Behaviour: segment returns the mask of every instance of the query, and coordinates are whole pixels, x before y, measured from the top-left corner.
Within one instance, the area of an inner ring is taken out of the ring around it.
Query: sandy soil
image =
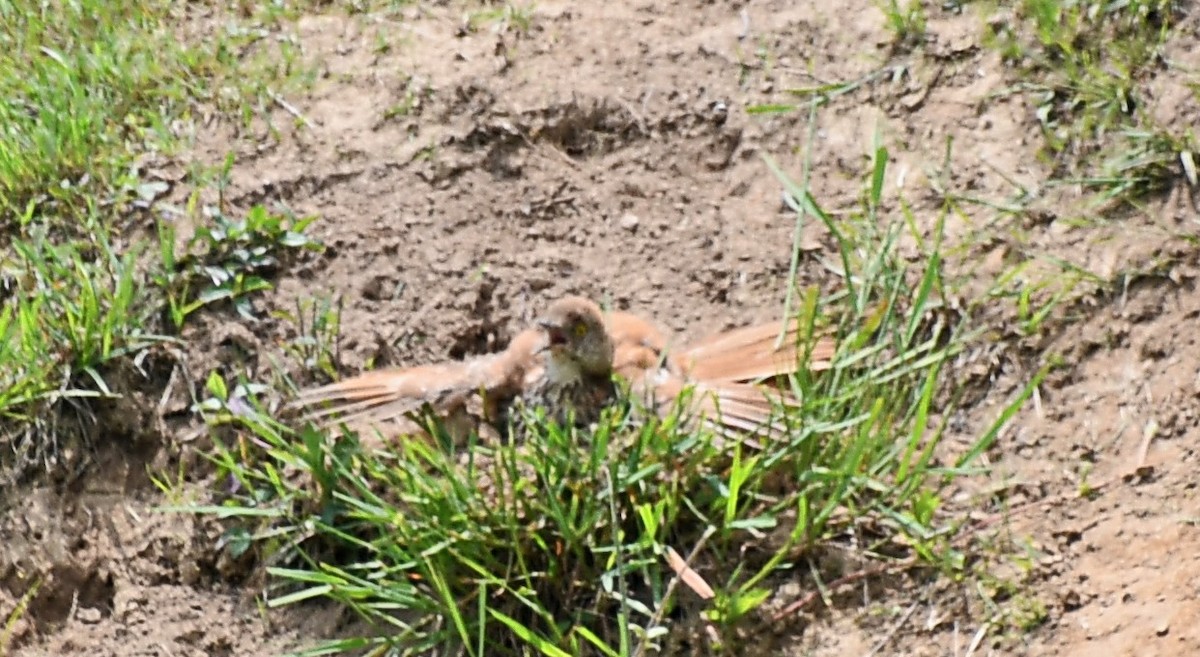
[[[786,282],[794,220],[761,156],[770,155],[798,178],[809,129],[806,112],[750,115],[747,106],[798,102],[787,90],[837,82],[862,81],[819,111],[811,149],[813,194],[833,213],[857,204],[876,133],[893,155],[886,191],[892,210],[902,195],[920,221],[933,225],[945,192],[1003,203],[1022,187],[1039,193],[1028,212],[1014,217],[968,203],[947,222],[965,292],[1012,260],[1054,255],[1109,277],[1159,259],[1179,264],[1087,298],[1036,344],[999,333],[978,399],[964,414],[964,434],[982,425],[1050,352],[1064,360],[989,456],[1010,504],[1036,502],[993,532],[1003,555],[1024,550],[1021,599],[1045,608],[1049,620],[1025,633],[997,632],[975,647],[971,639],[995,615],[971,584],[912,584],[861,593],[868,604],[807,615],[784,627],[779,650],[796,655],[896,654],[1200,655],[1200,501],[1196,481],[1200,386],[1196,252],[1179,236],[1196,231],[1195,199],[1178,191],[1085,231],[1072,228],[1081,196],[1071,186],[1050,187],[1033,107],[1004,91],[1013,81],[995,53],[981,46],[979,15],[930,9],[928,42],[916,52],[894,50],[882,14],[870,0],[815,4],[765,0],[752,2],[538,3],[527,30],[488,23],[464,32],[463,6],[424,4],[386,15],[311,14],[293,25],[306,62],[320,72],[312,92],[289,98],[308,126],[280,106],[247,130],[219,119],[198,125],[193,160],[215,167],[231,149],[238,155],[228,200],[234,210],[274,201],[322,217],[314,229],[329,251],[288,270],[260,309],[294,308],[298,296],[342,295],[345,366],[417,362],[495,349],[551,297],[575,291],[651,314],[686,338],[768,317],[777,310]],[[196,459],[187,435],[169,441],[106,453],[92,475],[69,491],[25,490],[0,509],[0,611],[40,581],[28,614],[14,628],[16,655],[271,655],[335,633],[341,620],[330,610],[263,614],[234,566],[213,555],[219,527],[152,509],[165,501],[145,473]],[[271,319],[251,329],[235,318],[208,315],[190,330],[192,370],[266,376],[269,355],[295,328]],[[1178,79],[1163,75],[1149,101],[1175,126],[1200,125],[1200,107]],[[815,226],[804,235],[801,281],[832,289],[841,283],[823,264],[831,239]],[[1200,31],[1194,14],[1169,47],[1171,60],[1200,70]],[[1102,487],[1091,500],[1073,497],[1083,480]],[[197,4],[196,25],[219,24]],[[164,176],[184,167],[164,162]]]

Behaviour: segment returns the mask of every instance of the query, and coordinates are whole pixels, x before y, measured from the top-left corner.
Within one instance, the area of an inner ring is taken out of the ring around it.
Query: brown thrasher
[[[369,372],[336,383],[301,392],[294,406],[312,409],[327,403],[328,407],[308,412],[309,420],[342,422],[359,431],[374,428],[392,436],[422,434],[424,430],[411,416],[428,406],[439,418],[457,444],[472,433],[498,439],[514,400],[545,409],[547,416],[562,422],[573,412],[576,424],[590,424],[613,399],[612,373],[630,382],[632,393],[658,414],[667,414],[686,387],[693,387],[690,412],[722,434],[778,430],[772,423],[776,405],[795,402],[787,393],[757,385],[757,381],[796,372],[803,365],[796,355],[797,326],[778,321],[717,334],[672,353],[665,336],[653,323],[627,312],[614,311],[605,316],[592,300],[570,295],[553,303],[533,328],[520,332],[505,350],[463,361]],[[813,370],[827,369],[836,345],[828,337],[818,342],[808,356],[807,367]],[[779,349],[774,345],[781,332],[785,334]]]

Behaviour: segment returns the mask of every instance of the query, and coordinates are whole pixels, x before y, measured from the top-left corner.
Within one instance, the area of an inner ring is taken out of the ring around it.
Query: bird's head
[[[576,296],[567,296],[554,302],[538,320],[537,325],[545,335],[543,351],[550,360],[563,364],[572,364],[585,374],[606,375],[612,371],[614,347],[605,327],[600,307],[588,299]]]

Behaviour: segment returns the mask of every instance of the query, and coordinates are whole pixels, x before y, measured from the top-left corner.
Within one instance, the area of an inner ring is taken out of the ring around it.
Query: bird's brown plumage
[[[612,312],[607,319],[610,333],[616,346],[615,371],[630,382],[633,393],[661,416],[668,413],[685,389],[692,388],[689,413],[721,434],[779,434],[784,428],[776,419],[777,407],[797,403],[790,393],[759,383],[798,372],[801,366],[816,371],[828,368],[836,347],[832,338],[818,340],[803,363],[797,355],[799,328],[796,322],[775,321],[720,333],[672,351],[663,332],[651,323],[632,313]]]
[[[546,409],[546,415],[562,422],[572,414],[577,424],[594,421],[613,396],[611,373],[630,382],[633,393],[653,411],[665,415],[685,388],[694,388],[689,411],[720,433],[768,433],[781,429],[773,420],[777,405],[795,402],[786,392],[760,385],[759,381],[793,373],[805,365],[796,357],[797,325],[777,321],[721,333],[674,350],[658,326],[632,313],[617,311],[604,315],[591,300],[572,296],[555,301],[535,326],[518,334],[504,351],[463,361],[371,372],[301,393],[294,405],[309,409],[308,419],[344,422],[356,429],[377,428],[391,435],[419,434],[423,430],[411,415],[427,407],[441,417],[454,439],[462,440],[472,433],[494,437],[505,428],[509,408],[517,401]],[[805,364],[814,371],[828,367],[835,346],[832,340],[823,339],[814,346]]]

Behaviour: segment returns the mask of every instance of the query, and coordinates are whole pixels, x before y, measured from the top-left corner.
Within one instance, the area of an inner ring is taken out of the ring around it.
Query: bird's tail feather
[[[697,422],[724,439],[741,439],[749,436],[778,437],[787,434],[788,425],[783,415],[787,407],[794,407],[799,404],[793,396],[785,392],[755,384],[735,382],[686,382],[675,377],[668,377],[657,380],[645,380],[643,386],[634,388],[635,395],[641,395],[662,418],[673,412],[675,404],[690,386],[683,411],[688,422]]]
[[[703,417],[707,426],[723,435],[737,434],[776,437],[786,434],[789,427],[783,416],[787,408],[793,408],[799,404],[793,396],[785,392],[756,385],[736,382],[706,383],[697,384],[695,393],[698,397],[695,410]]]
[[[800,334],[798,321],[788,320],[786,332],[782,320],[721,333],[689,346],[679,357],[683,368],[693,380],[709,382],[743,382],[756,381],[795,373],[801,370],[818,371],[829,369],[836,347],[836,341],[827,337],[819,339],[807,354],[799,353],[797,345]]]

